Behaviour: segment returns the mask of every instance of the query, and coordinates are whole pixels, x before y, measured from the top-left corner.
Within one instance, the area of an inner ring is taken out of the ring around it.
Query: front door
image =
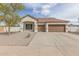
[[[31,24],[26,24],[26,28],[24,29],[28,30],[32,30],[33,29],[33,25]]]

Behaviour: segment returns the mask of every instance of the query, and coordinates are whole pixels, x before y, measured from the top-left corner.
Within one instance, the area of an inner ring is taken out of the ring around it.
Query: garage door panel
[[[48,28],[49,32],[65,32],[65,25],[49,25]]]
[[[38,25],[38,31],[41,32],[45,32],[45,25]]]

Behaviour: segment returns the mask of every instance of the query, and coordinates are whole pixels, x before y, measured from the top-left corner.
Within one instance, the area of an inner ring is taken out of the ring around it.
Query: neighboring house
[[[69,27],[69,32],[79,32],[79,24],[77,23],[75,24],[71,24],[67,27]]]
[[[26,31],[39,32],[68,32],[68,21],[60,20],[62,19],[50,18],[35,18],[29,15],[25,16],[22,18],[20,23],[18,24],[20,25],[18,30],[17,27],[13,27],[16,28],[17,31],[22,31],[20,32]],[[16,29],[11,29],[14,30]],[[5,31],[6,33],[6,30]]]

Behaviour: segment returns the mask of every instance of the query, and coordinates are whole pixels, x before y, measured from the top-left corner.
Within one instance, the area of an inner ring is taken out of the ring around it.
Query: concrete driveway
[[[79,35],[72,34],[68,33],[58,32],[50,32],[46,33],[44,32],[40,32],[38,33],[34,36],[32,40],[28,46],[0,46],[0,55],[22,55],[20,56],[24,55],[28,56],[26,55],[30,55],[35,56],[33,55],[38,56],[55,56],[53,55],[57,56],[56,55],[60,56],[64,56],[62,55],[67,56],[72,55],[70,56],[75,55],[79,55]]]

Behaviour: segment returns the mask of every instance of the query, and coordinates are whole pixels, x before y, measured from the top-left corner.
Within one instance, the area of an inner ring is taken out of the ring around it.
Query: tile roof
[[[69,22],[64,20],[53,18],[37,18],[37,22],[47,22],[54,23],[58,23],[61,22],[59,23],[67,22]]]

